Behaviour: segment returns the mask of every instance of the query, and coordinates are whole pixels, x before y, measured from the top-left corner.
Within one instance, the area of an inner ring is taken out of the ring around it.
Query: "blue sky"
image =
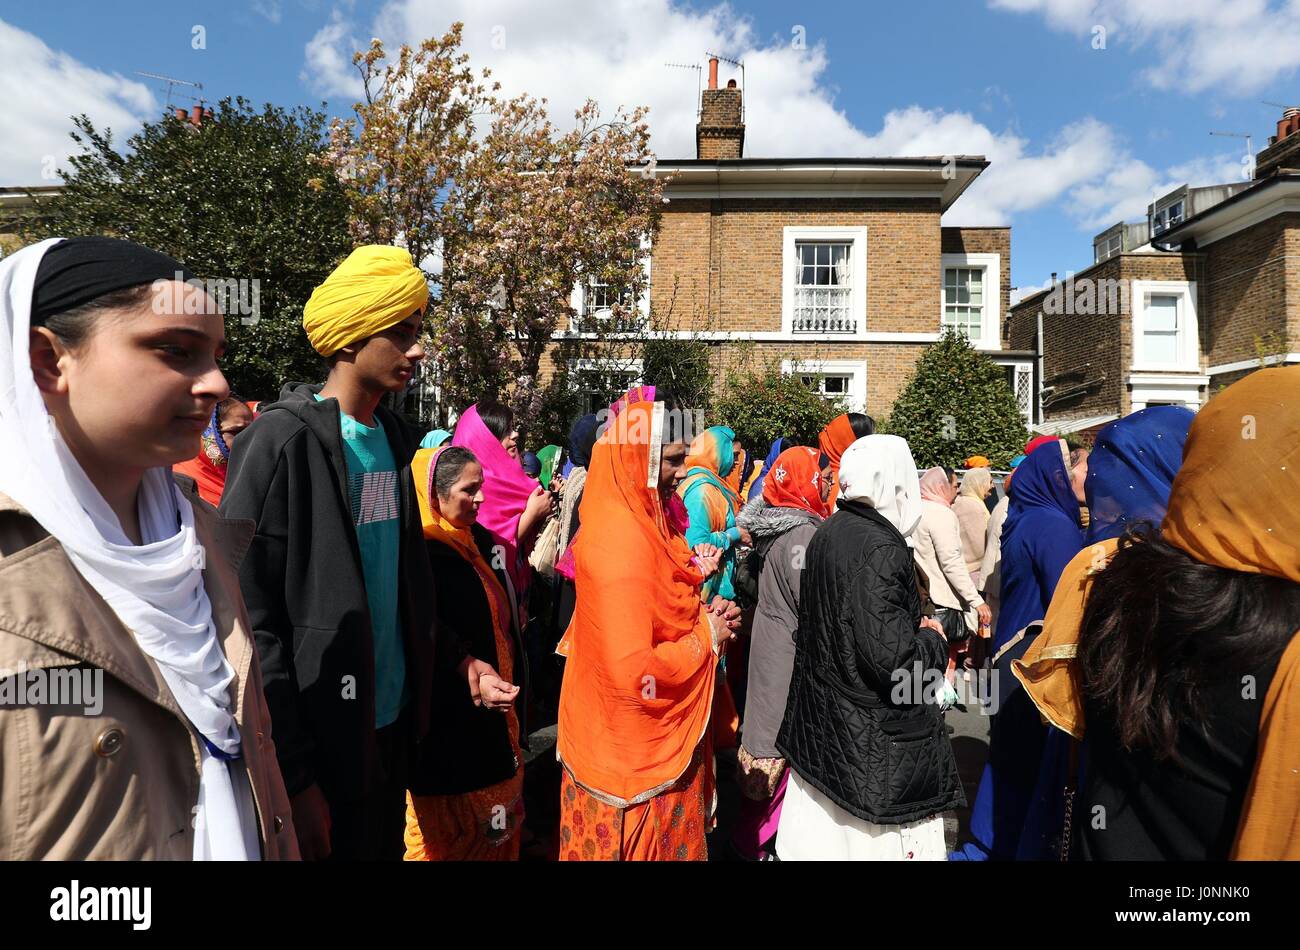
[[[994,163],[945,218],[945,223],[1012,225],[1012,283],[1025,290],[1091,262],[1091,235],[1119,218],[1138,219],[1151,198],[1176,184],[1240,180],[1245,141],[1209,136],[1211,130],[1251,133],[1255,151],[1263,147],[1281,111],[1260,101],[1297,99],[1296,70],[1300,63],[1300,0],[930,0],[908,3],[823,1],[792,17],[790,4],[764,0],[723,4],[661,0],[234,0],[223,3],[103,2],[18,3],[6,0],[0,11],[0,98],[5,104],[0,140],[0,184],[39,184],[44,170],[68,152],[68,114],[83,110],[122,137],[163,107],[164,84],[134,75],[138,69],[202,82],[210,100],[230,94],[284,105],[328,103],[330,114],[347,114],[355,94],[349,54],[375,34],[394,44],[441,32],[455,19],[463,19],[473,64],[491,66],[508,91],[548,96],[561,120],[588,95],[605,108],[649,104],[656,151],[665,158],[693,155],[695,74],[663,67],[665,61],[703,63],[705,49],[746,60],[747,156],[983,153]]]

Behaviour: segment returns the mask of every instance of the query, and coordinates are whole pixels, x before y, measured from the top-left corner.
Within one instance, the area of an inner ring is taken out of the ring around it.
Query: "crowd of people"
[[[0,262],[0,681],[75,669],[103,670],[105,687],[96,714],[45,701],[0,702],[0,858],[517,860],[527,842],[558,860],[707,860],[725,772],[734,773],[739,817],[713,851],[746,860],[1051,860],[1300,858],[1300,790],[1293,759],[1300,742],[1300,506],[1300,368],[1258,370],[1199,410],[1153,406],[1105,425],[1090,448],[1048,435],[1032,439],[1000,480],[984,456],[920,470],[908,443],[858,412],[836,416],[810,445],[782,436],[763,452],[648,384],[573,422],[566,444],[527,448],[509,407],[485,395],[444,429],[419,432],[384,399],[407,388],[420,363],[429,286],[404,249],[360,246],[317,287],[303,310],[303,332],[325,364],[323,383],[286,382],[276,400],[252,404],[232,394],[221,371],[224,315],[179,261],[122,239],[45,240]],[[946,719],[964,682],[991,714],[988,756],[965,837],[954,846],[943,819],[967,803]],[[523,783],[531,717],[555,717],[559,825],[550,841],[530,841]]]

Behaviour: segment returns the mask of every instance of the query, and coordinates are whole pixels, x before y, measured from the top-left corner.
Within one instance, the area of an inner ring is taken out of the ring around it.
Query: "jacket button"
[[[119,728],[110,728],[99,735],[95,743],[95,753],[101,757],[108,757],[117,753],[122,747],[124,740],[124,733]]]
[[[264,742],[264,733],[259,730],[256,734],[256,740],[259,748],[263,746]]]
[[[280,833],[283,829],[284,824],[283,819],[279,816],[275,816],[273,823],[275,832]]]

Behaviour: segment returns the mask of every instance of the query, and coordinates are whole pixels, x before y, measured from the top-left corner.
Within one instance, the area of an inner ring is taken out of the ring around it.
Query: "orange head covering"
[[[1300,367],[1266,369],[1254,372],[1210,400],[1192,422],[1184,448],[1184,461],[1172,487],[1170,501],[1162,526],[1164,538],[1202,563],[1243,572],[1267,574],[1300,582],[1300,485]]]
[[[820,455],[817,450],[807,447],[793,447],[781,452],[774,461],[771,471],[764,482],[762,496],[767,503],[774,507],[798,508],[823,518],[827,516],[828,510],[821,497],[821,475],[818,464]]]
[[[846,412],[834,418],[819,434],[819,450],[830,459],[832,487],[827,504],[829,510],[834,511],[837,497],[839,492],[838,475],[842,454],[858,439]]]
[[[557,754],[576,782],[599,799],[622,808],[645,800],[671,786],[685,772],[708,724],[717,665],[710,627],[698,595],[702,578],[683,537],[671,527],[658,486],[664,404],[635,403],[626,407],[593,447],[580,509],[581,522],[599,529],[579,531],[574,544],[577,608],[559,649],[567,660],[560,701]]]

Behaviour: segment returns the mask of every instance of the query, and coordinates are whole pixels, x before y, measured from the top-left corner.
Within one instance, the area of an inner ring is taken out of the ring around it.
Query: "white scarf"
[[[22,505],[47,532],[58,540],[81,576],[100,594],[149,657],[156,662],[174,698],[194,728],[223,753],[235,755],[240,752],[240,737],[232,710],[230,686],[235,674],[218,643],[203,579],[204,552],[196,537],[192,505],[178,491],[167,468],[149,469],[140,488],[138,506],[143,545],[132,545],[111,509],[71,453],[46,410],[32,373],[29,345],[30,312],[37,268],[45,252],[62,239],[53,239],[25,248],[0,262],[0,489]],[[195,809],[194,859],[249,859],[247,829],[241,827],[240,808],[227,764],[202,746],[199,800]]]
[[[914,461],[906,440],[894,435],[874,434],[856,440],[842,455],[839,472],[840,493],[837,500],[858,501],[876,510],[900,532],[909,547],[914,547],[912,536],[921,518],[921,501],[919,481]]]

